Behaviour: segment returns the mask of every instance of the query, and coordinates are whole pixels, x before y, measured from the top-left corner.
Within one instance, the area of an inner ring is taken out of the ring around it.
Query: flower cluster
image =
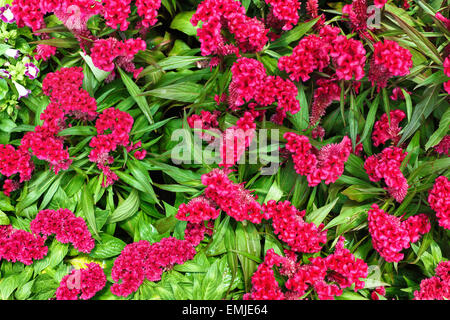
[[[380,300],[380,296],[385,296],[386,294],[386,292],[385,287],[381,286],[376,288],[374,289],[376,290],[372,291],[371,296],[372,300]]]
[[[69,274],[63,277],[56,291],[56,300],[78,300],[78,298],[85,300],[91,299],[98,291],[102,290],[106,283],[106,277],[102,268],[98,263],[93,263],[85,264],[86,268],[79,269],[75,269]]]
[[[380,146],[378,145],[383,144],[388,140],[392,140],[393,144],[397,144],[400,138],[398,133],[401,131],[401,127],[399,127],[399,123],[406,117],[405,113],[401,110],[395,110],[390,112],[390,116],[388,120],[387,114],[383,114],[380,120],[376,122],[373,129],[372,138],[374,146]]]
[[[257,52],[261,51],[268,40],[267,34],[269,30],[265,28],[263,23],[256,18],[249,18],[246,14],[245,9],[240,2],[232,0],[204,0],[198,7],[191,19],[191,24],[196,27],[201,20],[203,22],[202,26],[197,30],[197,35],[201,44],[201,51],[203,56],[212,55],[216,55],[223,56],[234,53],[239,54],[239,49],[243,52]],[[222,30],[227,30],[234,38],[236,44],[228,43],[227,45],[227,40],[222,33]]]
[[[0,260],[3,259],[13,262],[18,261],[30,266],[34,260],[39,260],[47,255],[48,247],[45,246],[45,238],[33,234],[22,230],[15,229],[10,225],[5,226],[0,226]]]
[[[265,0],[266,3],[270,5],[271,10],[270,13],[282,26],[282,30],[288,30],[292,29],[292,27],[296,25],[299,19],[298,11],[301,3],[297,0]]]
[[[187,204],[181,204],[178,209],[176,216],[177,220],[188,221],[194,223],[200,223],[204,221],[212,219],[216,219],[221,212],[215,208],[215,204],[211,201],[204,197],[200,196],[193,199]]]
[[[250,192],[244,188],[242,184],[237,184],[231,181],[223,170],[217,169],[213,169],[212,171],[206,174],[202,175],[201,179],[203,184],[206,186],[204,193],[205,196],[216,203],[220,209],[238,221],[248,220],[253,223],[261,223],[262,219],[267,219],[261,211],[261,206]]]
[[[244,116],[237,121],[236,125],[226,129],[224,133],[222,134],[220,142],[220,151],[221,161],[219,165],[226,168],[234,165],[242,156],[245,151],[245,149],[249,147],[255,135],[256,124],[253,115],[249,112],[245,112]]]
[[[221,134],[221,131],[219,129],[219,124],[218,119],[220,112],[216,110],[212,112],[202,110],[200,115],[194,114],[188,117],[187,120],[189,127],[197,130],[201,130],[200,129],[209,131],[212,133],[216,133]],[[196,131],[196,134],[202,139],[209,143],[215,141],[215,136],[206,132]]]
[[[443,65],[444,69],[444,74],[448,77],[450,77],[450,57],[447,57],[445,60]],[[444,88],[447,93],[450,94],[450,80],[444,83]],[[450,25],[450,21],[449,19],[449,23]]]
[[[314,100],[311,113],[310,120],[310,126],[314,126],[323,116],[328,106],[334,101],[340,101],[341,89],[335,81],[328,79],[322,78],[317,80],[317,88],[314,92]]]
[[[364,68],[366,60],[366,52],[362,43],[354,39],[349,39],[342,35],[338,35],[334,41],[333,39],[330,55],[334,60],[334,63],[336,67],[336,75],[339,80],[352,80],[354,76],[354,80],[361,80],[364,76]]]
[[[342,295],[344,289],[353,286],[355,291],[364,288],[364,282],[360,279],[365,279],[368,274],[368,265],[361,259],[356,258],[348,249],[344,248],[344,243],[345,239],[341,237],[336,245],[335,253],[329,255],[325,258],[319,257],[309,259],[311,263],[307,264],[297,263],[295,254],[285,251],[286,257],[280,256],[274,253],[273,248],[267,251],[264,263],[260,265],[252,278],[253,287],[251,292],[245,295],[243,299],[261,300],[302,299],[311,287],[317,294],[319,299],[324,300],[334,299],[334,297]],[[286,291],[284,294],[279,287],[272,269],[275,265],[280,266],[279,271],[280,274],[288,277],[285,283]]]
[[[278,235],[279,239],[288,244],[292,251],[308,253],[318,252],[322,249],[322,245],[326,243],[327,239],[327,232],[323,230],[324,225],[322,224],[318,227],[313,223],[308,223],[304,221],[305,211],[298,211],[289,201],[277,202],[271,199],[267,204],[263,205],[263,211],[267,219],[271,218],[274,231],[274,233]]]
[[[116,30],[119,24],[120,31],[124,31],[128,29],[129,23],[127,20],[128,17],[131,12],[131,8],[130,6],[131,0],[103,0],[103,7],[104,17],[106,21],[106,25]]]
[[[54,234],[57,241],[64,243],[72,243],[75,248],[81,252],[90,253],[95,246],[95,242],[83,218],[75,216],[73,212],[67,209],[52,210],[48,209],[40,211],[32,221],[31,220],[30,227],[31,231],[35,234],[42,234],[45,238],[50,235]]]
[[[420,237],[422,235],[430,231],[431,225],[426,215],[420,214],[409,218],[403,221],[398,217],[390,215],[379,208],[377,204],[373,204],[368,213],[368,223],[374,249],[388,262],[398,262],[402,260],[404,256],[401,250],[409,248],[410,244],[416,242]]]
[[[32,161],[29,152],[25,149],[20,147],[17,149],[10,145],[4,145],[0,144],[0,173],[5,176],[9,177],[13,175],[18,173],[20,176],[20,182],[27,181],[31,179],[31,175],[34,169],[34,165]]]
[[[400,148],[390,147],[384,149],[381,153],[373,155],[367,158],[364,164],[364,168],[368,175],[370,180],[374,182],[377,182],[384,178],[387,188],[385,188],[394,199],[398,202],[402,202],[406,195],[409,187],[406,179],[401,172],[400,167],[407,154]]]
[[[103,172],[105,179],[102,183],[104,187],[108,186],[114,183],[118,179],[117,175],[106,165],[114,163],[114,159],[109,153],[116,150],[118,146],[129,147],[131,143],[129,139],[129,134],[132,128],[134,120],[129,114],[114,108],[109,108],[104,110],[102,114],[98,118],[96,122],[97,136],[93,137],[89,145],[92,149],[89,155],[89,160],[92,162],[97,163],[98,168]]]
[[[444,155],[450,156],[450,135],[446,135],[441,141],[439,144],[434,147],[434,150],[438,153]]]
[[[401,47],[394,41],[386,40],[383,42],[381,41],[374,44],[374,53],[370,68],[368,77],[372,84],[377,83],[379,89],[386,87],[388,79],[394,76],[403,76],[408,75],[413,64],[412,59],[412,55],[409,50]]]
[[[415,300],[450,300],[450,261],[445,261],[438,264],[435,270],[436,274],[435,276],[427,279],[422,280],[420,284],[420,290],[414,292]]]
[[[368,35],[367,31],[368,27],[367,23],[369,18],[368,11],[367,0],[355,0],[352,4],[346,5],[342,8],[343,16],[344,18],[349,19],[352,30],[358,32],[359,34],[367,36]]]
[[[436,212],[436,216],[438,219],[439,225],[442,227],[450,230],[450,183],[449,179],[444,176],[439,176],[436,180],[433,187],[429,192],[428,201],[431,208]]]
[[[294,163],[294,168],[298,174],[307,176],[309,186],[317,186],[323,179],[326,184],[334,183],[342,174],[344,170],[344,165],[352,151],[352,145],[350,139],[345,136],[340,144],[329,144],[323,147],[318,152],[310,143],[308,137],[304,136],[300,136],[292,132],[288,132],[283,136],[287,140],[286,149],[291,152]]]
[[[172,237],[162,239],[160,242],[150,244],[148,241],[144,240],[127,245],[115,261],[111,273],[112,279],[117,282],[121,279],[121,283],[114,283],[111,287],[111,292],[118,296],[127,296],[136,291],[145,279],[152,281],[159,281],[163,272],[170,269],[176,264],[182,264],[186,261],[194,258],[195,250],[191,242],[184,240],[179,240]]]
[[[296,99],[298,92],[297,87],[290,81],[277,76],[268,76],[263,64],[255,59],[245,58],[240,58],[233,65],[231,69],[232,73],[232,80],[229,87],[229,102],[231,110],[236,110],[246,102],[250,102],[253,100],[259,105],[264,106],[268,106],[276,102],[278,103],[277,107],[276,122],[280,123],[286,116],[286,112],[293,114],[297,113],[300,109],[299,101]]]
[[[152,1],[144,0],[136,0],[135,4],[137,8],[137,12],[139,16],[143,17],[142,21],[142,25],[145,27],[149,27],[155,25],[157,21],[157,19],[158,11],[161,6],[161,0],[150,0]]]
[[[269,249],[266,253],[264,260],[264,262],[260,264],[255,272],[252,277],[252,290],[250,293],[246,293],[243,297],[244,300],[284,300],[285,296],[281,290],[275,276],[273,268],[276,265],[280,266],[284,260],[284,257],[277,255],[274,251],[274,249]]]
[[[146,42],[139,38],[135,39],[129,39],[124,41],[120,41],[111,37],[106,39],[100,39],[95,41],[91,50],[91,57],[95,66],[102,70],[110,72],[114,70],[116,64],[120,67],[124,68],[126,72],[132,72],[135,79],[142,70],[142,68],[136,69],[132,61],[134,57],[138,52],[146,49]]]
[[[278,61],[278,68],[287,72],[291,80],[296,81],[302,80],[303,81],[307,81],[310,77],[311,73],[316,70],[320,72],[329,65],[330,59],[328,53],[329,53],[329,49],[325,42],[317,35],[310,35],[301,39],[298,45],[293,50],[292,55],[280,57]]]

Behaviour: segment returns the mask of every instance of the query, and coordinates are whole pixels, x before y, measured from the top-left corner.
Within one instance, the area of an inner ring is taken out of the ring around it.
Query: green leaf
[[[282,35],[280,38],[273,42],[271,44],[269,48],[272,49],[283,47],[286,47],[291,43],[299,39],[310,30],[312,29],[312,28],[316,23],[319,19],[320,18],[316,18],[307,22],[298,24],[296,27]]]
[[[122,251],[126,245],[126,243],[120,239],[105,233],[101,235],[101,240],[94,248],[89,254],[92,258],[99,259],[107,259],[119,255]]]
[[[442,117],[439,123],[439,127],[438,128],[430,137],[425,146],[425,150],[427,150],[430,148],[435,146],[440,143],[441,140],[445,137],[449,130],[450,124],[450,109],[447,109],[447,110]]]
[[[141,96],[141,90],[124,71],[120,68],[118,68],[122,80],[130,95],[135,101],[147,119],[150,124],[153,124],[154,122],[148,103],[145,97]]]
[[[402,136],[397,145],[400,145],[413,135],[423,122],[434,110],[438,106],[437,101],[437,97],[441,87],[435,85],[426,89],[423,95],[425,98],[416,105],[410,122],[408,124],[403,130]]]
[[[97,228],[95,212],[94,207],[94,202],[92,193],[87,185],[84,185],[81,196],[81,207],[83,214],[86,219],[88,224],[96,236],[99,237],[98,231]]]
[[[86,55],[83,51],[79,51],[80,54],[82,58],[83,58],[97,80],[98,82],[102,82],[107,78],[110,73],[111,72],[107,72],[100,69],[95,66],[90,56]]]
[[[163,99],[167,99],[191,103],[197,99],[201,92],[203,87],[199,84],[188,82],[182,82],[180,83],[172,84],[167,86],[156,88],[142,93],[142,96],[146,96],[148,95],[156,97]]]
[[[137,190],[133,189],[130,193],[126,200],[120,203],[110,216],[107,223],[114,223],[122,221],[127,219],[134,215],[139,209],[140,201]]]
[[[245,227],[242,223],[238,223],[236,229],[236,247],[238,251],[238,257],[241,264],[244,277],[245,289],[246,292],[249,292],[251,285],[251,278],[253,274],[256,270],[258,264],[247,256],[245,255],[247,254],[251,256],[260,257],[261,251],[260,235],[257,230],[253,224],[247,224]]]
[[[132,175],[136,180],[142,187],[147,194],[153,199],[154,203],[159,203],[159,201],[155,192],[151,184],[152,181],[148,173],[148,172],[143,166],[140,161],[132,159],[128,161],[127,165]]]
[[[186,11],[178,14],[174,17],[171,23],[170,28],[181,31],[182,32],[190,36],[195,36],[197,33],[198,26],[196,27],[193,26],[190,21],[195,12],[196,11]]]
[[[339,199],[340,198],[336,198],[334,201],[316,210],[315,210],[306,216],[306,221],[308,222],[312,222],[317,226],[319,226],[334,207]]]

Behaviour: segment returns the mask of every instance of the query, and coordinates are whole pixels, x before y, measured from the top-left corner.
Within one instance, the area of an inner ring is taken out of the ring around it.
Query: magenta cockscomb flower
[[[435,181],[433,188],[429,192],[428,201],[431,208],[436,212],[436,216],[438,220],[439,225],[444,228],[450,230],[450,182],[448,178],[444,176],[439,176]]]
[[[345,164],[352,151],[352,147],[351,140],[345,136],[340,144],[330,144],[325,146],[320,150],[313,148],[309,141],[308,137],[304,136],[300,136],[292,132],[288,132],[283,136],[287,140],[286,149],[292,153],[292,158],[294,162],[294,168],[298,174],[307,176],[309,186],[317,186],[323,179],[326,184],[334,183],[343,173]]]
[[[400,167],[407,154],[400,148],[390,147],[384,149],[381,153],[373,155],[367,158],[364,164],[364,168],[368,175],[370,180],[374,182],[377,182],[384,178],[387,188],[385,188],[396,201],[401,203],[406,195],[409,187],[406,179],[402,173]]]
[[[111,37],[106,39],[101,39],[95,40],[92,48],[91,49],[91,57],[94,65],[100,69],[108,72],[112,72],[116,65],[123,68],[128,72],[132,72],[136,78],[141,70],[136,68],[132,61],[138,52],[146,49],[146,42],[139,38],[135,39],[129,39],[124,41],[120,41]]]
[[[143,240],[127,245],[119,256],[114,262],[111,274],[113,280],[121,283],[114,283],[111,287],[111,292],[118,296],[127,296],[136,291],[145,279],[152,281],[160,281],[163,271],[169,270],[176,264],[183,264],[185,261],[193,259],[195,254],[195,249],[191,242],[186,240],[181,240],[172,237],[165,238],[158,242],[151,244],[147,241]]]
[[[188,221],[194,223],[200,223],[212,219],[216,219],[220,213],[215,204],[210,200],[202,196],[193,199],[186,204],[181,204],[178,209],[176,216],[177,219],[184,221]]]
[[[270,5],[270,14],[272,14],[274,18],[276,18],[282,26],[281,30],[289,30],[293,28],[293,26],[297,25],[299,18],[298,12],[300,8],[301,3],[297,0],[265,0],[266,3]]]
[[[48,247],[45,246],[45,238],[22,230],[15,229],[10,225],[5,226],[0,226],[0,260],[4,259],[13,262],[21,262],[27,265],[31,265],[34,260],[39,260],[43,258],[47,255]]]
[[[206,188],[204,192],[205,196],[216,203],[220,209],[238,221],[242,221],[247,220],[253,223],[261,223],[262,219],[267,219],[266,215],[261,212],[261,205],[256,200],[254,196],[240,184],[237,184],[231,181],[223,170],[218,169],[214,169],[207,174],[202,175],[201,179]]]
[[[450,135],[446,135],[441,141],[439,144],[434,147],[434,150],[438,153],[442,155],[445,155],[450,156]]]
[[[31,231],[36,234],[41,234],[45,236],[55,235],[56,240],[62,243],[71,243],[78,250],[85,253],[90,253],[94,247],[95,243],[84,219],[80,217],[76,217],[73,212],[67,209],[52,210],[48,209],[40,211],[32,221],[31,220],[30,227]]]
[[[317,80],[317,88],[314,92],[314,101],[312,107],[310,119],[310,126],[314,126],[325,114],[327,108],[334,101],[340,101],[341,90],[338,84],[334,80],[322,78]]]
[[[410,244],[416,242],[420,237],[422,235],[430,231],[431,225],[426,215],[420,214],[409,218],[403,221],[398,217],[390,215],[379,208],[377,204],[373,204],[368,213],[368,217],[369,231],[372,238],[372,243],[375,250],[388,262],[398,262],[402,260],[404,256],[401,251],[410,247]]]
[[[405,76],[409,74],[413,64],[412,59],[412,55],[409,50],[401,47],[397,42],[389,40],[384,40],[384,42],[381,41],[374,44],[374,54],[370,66],[368,77],[373,86],[376,82],[379,89],[387,86],[387,81],[394,76]]]
[[[85,300],[91,299],[99,291],[103,289],[106,283],[106,276],[101,266],[96,263],[85,264],[86,268],[79,269],[75,269],[69,274],[63,277],[56,291],[56,300],[76,300],[80,299]]]
[[[391,140],[394,145],[397,144],[400,139],[399,134],[402,128],[398,125],[407,115],[401,110],[395,110],[390,112],[390,119],[388,119],[387,114],[383,114],[380,120],[375,123],[372,135],[372,138],[374,146],[378,146],[385,143],[386,141]]]
[[[323,224],[318,227],[313,223],[308,223],[304,221],[305,211],[298,211],[289,201],[279,202],[272,200],[263,206],[263,211],[267,218],[271,218],[274,231],[278,238],[290,246],[291,250],[298,252],[311,253],[320,251],[322,247],[327,241],[327,230],[322,230],[324,226]]]
[[[450,261],[439,262],[435,270],[436,276],[422,280],[420,284],[420,289],[414,292],[414,300],[450,300]]]

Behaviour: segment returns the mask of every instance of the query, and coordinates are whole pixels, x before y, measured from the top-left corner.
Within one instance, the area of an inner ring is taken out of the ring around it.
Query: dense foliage
[[[0,2],[0,186],[0,299],[236,299],[450,299],[450,148],[450,25],[447,0],[355,0],[351,1],[285,0],[8,0]]]

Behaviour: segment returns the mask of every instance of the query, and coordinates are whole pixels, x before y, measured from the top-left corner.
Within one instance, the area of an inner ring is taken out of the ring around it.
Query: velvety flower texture
[[[289,56],[280,57],[278,61],[278,68],[288,73],[291,80],[296,81],[302,80],[303,82],[308,80],[312,72],[316,70],[320,72],[329,65],[330,59],[328,53],[329,53],[329,49],[324,41],[318,35],[309,35],[300,40],[299,44],[294,48],[292,54]]]
[[[242,221],[247,220],[253,223],[259,224],[263,219],[267,219],[267,216],[261,212],[261,206],[250,192],[244,188],[242,184],[238,184],[234,183],[229,179],[224,171],[219,169],[213,169],[212,171],[206,174],[202,175],[201,179],[206,188],[204,192],[205,196],[216,203],[220,209],[238,221]]]
[[[324,226],[322,223],[318,228],[314,223],[308,223],[304,221],[305,211],[298,211],[289,201],[279,202],[270,199],[263,207],[266,219],[271,218],[274,231],[278,238],[290,246],[291,251],[308,253],[319,252],[327,240],[327,232],[322,230]]]
[[[244,299],[251,300],[294,300],[301,299],[307,293],[309,289],[313,289],[321,300],[335,299],[333,297],[342,295],[343,289],[348,288],[354,285],[354,291],[364,288],[365,283],[362,280],[366,278],[368,274],[368,265],[361,259],[356,258],[348,249],[344,248],[344,243],[345,239],[341,237],[336,245],[336,249],[334,253],[329,255],[325,258],[319,257],[309,259],[311,263],[307,264],[302,264],[296,261],[297,257],[293,252],[285,251],[286,257],[278,255],[271,248],[267,251],[264,262],[258,268],[252,278],[253,287],[251,292],[244,295]],[[279,266],[278,270],[281,275],[287,277],[285,283],[286,291],[282,292],[272,270],[274,266]]]
[[[297,0],[265,0],[266,3],[270,5],[271,10],[271,14],[278,20],[279,20],[282,25],[282,30],[290,30],[293,26],[297,25],[299,17],[298,12],[300,8],[301,3]]]
[[[35,234],[42,234],[45,238],[52,234],[56,235],[56,240],[62,243],[71,243],[78,251],[86,253],[90,253],[95,246],[95,242],[89,231],[86,223],[83,218],[75,216],[73,212],[67,209],[52,210],[48,209],[40,211],[32,221],[31,220],[30,227],[31,231]]]
[[[221,134],[219,127],[218,117],[220,116],[220,111],[216,110],[212,112],[201,110],[201,115],[194,114],[188,117],[187,121],[190,128],[197,129],[196,134],[203,140],[209,143],[215,141],[216,137],[211,134],[204,132],[198,131],[201,129],[205,130],[210,131],[219,135]]]
[[[260,264],[255,272],[252,277],[252,289],[250,293],[246,293],[243,297],[244,300],[284,300],[285,296],[281,290],[275,276],[273,268],[276,265],[281,265],[283,261],[283,257],[276,254],[273,249],[269,249],[266,253],[264,260],[264,262]]]
[[[364,164],[364,168],[368,175],[370,180],[374,182],[377,182],[384,178],[387,188],[385,188],[389,193],[397,202],[401,203],[406,195],[409,187],[406,179],[401,172],[400,167],[407,154],[400,148],[390,147],[384,149],[381,153],[373,155],[367,158]]]
[[[447,57],[444,61],[443,68],[444,66],[444,74],[448,77],[450,77],[450,57]],[[447,93],[450,94],[450,80],[444,83],[444,88]],[[450,20],[448,20],[449,22],[450,25]]]
[[[354,0],[352,4],[346,5],[342,8],[343,17],[349,19],[352,30],[361,33],[359,34],[367,35],[368,24],[367,24],[369,17],[367,10],[368,8],[366,0]]]
[[[94,98],[90,97],[87,91],[81,88],[84,75],[81,67],[73,67],[71,68],[63,68],[47,75],[42,84],[43,92],[50,97],[50,103],[41,115],[41,119],[45,122],[40,126],[36,126],[34,131],[26,133],[21,141],[21,148],[24,150],[31,150],[34,155],[39,159],[47,161],[56,174],[61,170],[67,170],[72,161],[69,157],[68,150],[64,148],[64,138],[57,136],[59,132],[66,128],[66,115],[71,115],[75,118],[85,120],[91,120],[95,119],[97,106]]]
[[[441,141],[439,144],[434,147],[434,150],[438,153],[444,155],[450,156],[450,135],[446,135]]]
[[[203,56],[212,55],[217,55],[222,56],[234,53],[238,54],[239,50],[243,52],[257,52],[261,51],[268,40],[267,34],[269,30],[265,28],[263,23],[256,18],[249,18],[246,14],[245,9],[240,2],[233,0],[205,0],[199,4],[195,13],[192,17],[190,21],[193,26],[197,26],[200,21],[204,22],[197,31],[197,35],[201,44],[201,52]],[[227,30],[234,38],[236,44],[227,43],[228,39],[222,34],[222,30]]]
[[[406,117],[405,113],[401,110],[395,110],[390,112],[390,124],[388,119],[387,114],[383,114],[380,120],[376,122],[373,129],[372,138],[374,146],[379,146],[380,144],[384,144],[387,140],[392,140],[393,144],[397,144],[400,138],[399,133],[401,131],[401,127],[399,127],[399,123]]]
[[[34,31],[39,30],[45,26],[44,18],[44,14],[40,7],[40,1],[32,0],[14,0],[11,5],[13,5],[11,9],[14,16],[16,20],[16,23],[19,28],[26,26],[30,27]]]
[[[136,0],[137,11],[138,15],[143,17],[142,21],[142,25],[145,27],[149,27],[155,25],[157,21],[157,19],[158,11],[161,5],[161,0]]]
[[[439,263],[435,270],[436,276],[426,279],[422,280],[420,284],[420,290],[414,292],[414,300],[450,300],[450,261],[445,261]]]
[[[129,23],[127,20],[128,17],[131,12],[130,4],[132,0],[102,0],[103,6],[104,17],[106,21],[106,25],[114,29],[117,29],[119,24],[120,31],[124,31],[128,29]]]
[[[386,87],[388,79],[394,76],[405,76],[409,74],[413,64],[412,59],[412,55],[409,50],[401,47],[394,41],[388,40],[384,40],[384,42],[381,41],[374,44],[374,52],[373,59],[370,66],[369,79],[372,83],[373,86],[376,81],[379,89]]]
[[[288,132],[283,136],[287,140],[286,149],[292,153],[292,158],[294,162],[294,168],[298,174],[307,176],[309,186],[317,186],[323,179],[326,184],[334,183],[343,173],[345,164],[352,151],[352,145],[350,139],[345,136],[340,144],[330,144],[323,147],[318,152],[310,143],[308,137],[304,136],[300,136],[292,132]]]
[[[97,163],[98,168],[103,172],[105,179],[102,183],[104,187],[108,186],[118,179],[117,175],[106,165],[114,163],[114,158],[109,154],[121,146],[126,147],[130,145],[129,134],[132,128],[134,120],[129,114],[114,108],[108,108],[103,111],[96,121],[97,136],[93,137],[89,145],[92,149],[89,155],[89,160],[92,162]],[[108,131],[111,133],[104,133]]]
[[[245,58],[239,58],[233,65],[231,69],[232,73],[232,80],[229,87],[229,97],[228,102],[232,110],[238,110],[244,103],[254,101],[259,105],[264,106],[268,106],[277,102],[277,116],[278,123],[286,117],[286,112],[293,114],[297,113],[300,109],[299,101],[296,98],[298,94],[297,87],[290,81],[277,76],[268,76],[263,64],[255,59]]]
[[[366,52],[362,43],[354,39],[347,39],[346,36],[340,35],[333,40],[330,55],[333,59],[336,69],[336,75],[338,79],[351,80],[361,80],[364,76],[364,68],[366,60]]]
[[[380,300],[379,294],[380,296],[384,296],[386,295],[386,291],[384,287],[380,286],[381,287],[377,287],[374,291],[372,291],[371,295],[371,299],[374,300]]]
[[[9,177],[15,174],[20,174],[20,182],[27,181],[31,179],[31,175],[34,169],[34,164],[28,151],[20,147],[16,149],[10,145],[0,145],[0,173],[5,176]]]
[[[317,88],[314,92],[314,100],[311,113],[310,120],[310,126],[314,126],[318,122],[319,122],[324,115],[327,108],[333,101],[340,101],[341,90],[338,84],[334,80],[322,78],[317,80]]]
[[[185,261],[193,259],[195,255],[195,250],[191,242],[184,240],[179,240],[172,237],[162,239],[160,242],[150,244],[148,241],[144,240],[127,245],[115,261],[111,273],[112,279],[117,282],[122,281],[119,283],[114,283],[111,287],[111,292],[118,296],[127,296],[136,291],[145,279],[152,281],[159,281],[163,272],[170,269],[176,264],[183,264]]]
[[[99,39],[95,41],[91,50],[91,57],[95,66],[102,70],[109,72],[113,71],[116,63],[119,67],[123,67],[128,72],[132,72],[136,78],[138,73],[135,73],[141,69],[136,69],[132,61],[134,57],[138,52],[146,49],[146,45],[145,41],[139,38],[121,41],[111,37],[106,39]]]
[[[176,216],[177,220],[188,221],[194,223],[200,223],[212,219],[216,219],[220,213],[220,211],[216,209],[214,203],[202,196],[193,199],[187,204],[181,204],[178,209]]]
[[[430,207],[436,212],[436,216],[441,227],[445,228],[450,230],[450,183],[449,179],[444,176],[439,176],[436,180],[432,188],[429,193],[428,200]]]
[[[256,124],[253,115],[249,112],[245,112],[244,116],[237,121],[236,125],[226,129],[222,135],[220,141],[220,153],[221,161],[218,166],[227,168],[236,164],[250,145],[255,135]]]
[[[0,226],[0,260],[4,259],[11,262],[21,262],[27,265],[31,265],[34,260],[39,260],[47,255],[48,247],[45,246],[45,238],[30,233],[23,230],[15,229],[10,225],[5,226]]]
[[[98,263],[94,263],[85,264],[86,268],[72,270],[70,274],[63,277],[56,291],[56,300],[78,300],[78,298],[85,300],[91,299],[99,291],[103,289],[106,283],[106,277],[102,268]]]
[[[20,185],[18,182],[10,179],[6,179],[3,186],[3,191],[5,195],[9,197],[11,193],[12,192],[18,189],[19,189]]]
[[[402,260],[404,256],[401,251],[410,247],[410,243],[417,242],[420,236],[430,231],[431,225],[426,215],[420,214],[409,218],[403,221],[398,217],[390,215],[379,208],[377,204],[373,204],[368,213],[368,219],[369,231],[372,238],[372,243],[375,250],[388,262],[398,262]]]

